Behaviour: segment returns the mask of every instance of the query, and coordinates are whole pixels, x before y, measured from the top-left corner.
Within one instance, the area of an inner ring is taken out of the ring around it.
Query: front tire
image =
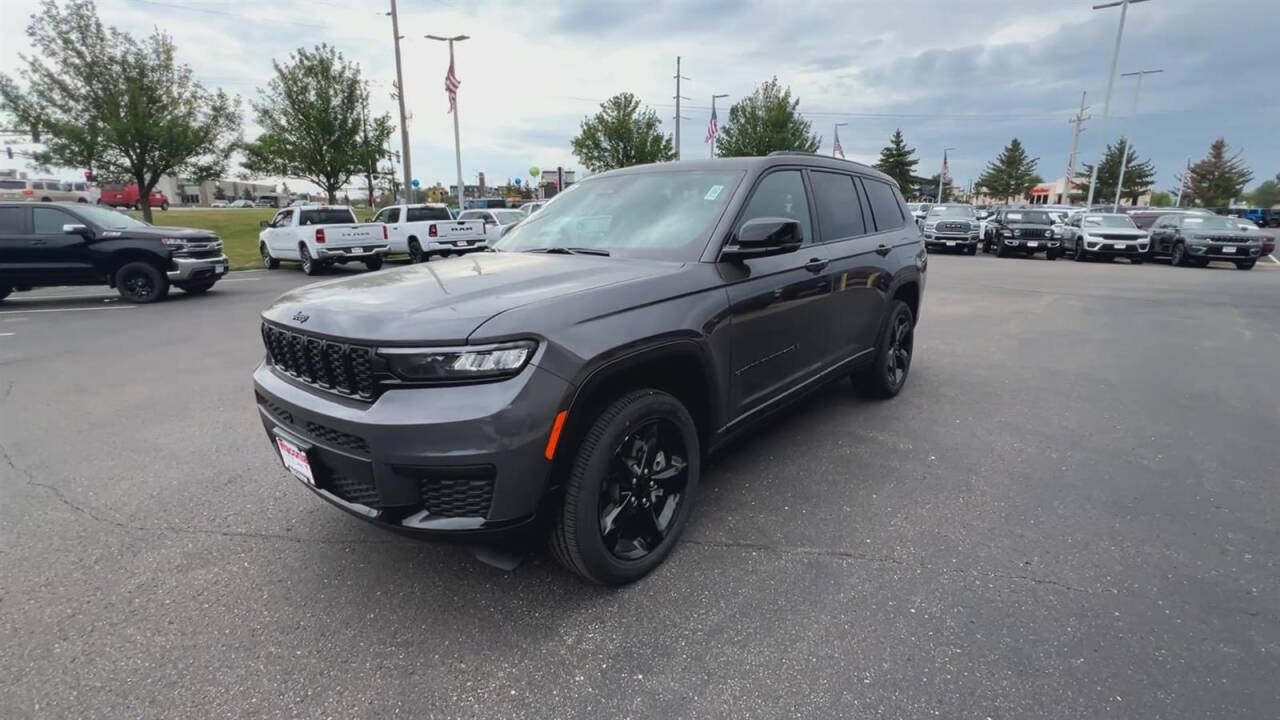
[[[267,269],[278,269],[280,262],[277,258],[272,257],[268,248],[265,243],[260,243],[260,253],[262,266]]]
[[[1179,242],[1173,246],[1171,253],[1171,265],[1178,267],[1185,267],[1187,264],[1187,256],[1185,246],[1183,243]]]
[[[914,318],[910,307],[902,300],[892,300],[872,363],[853,374],[853,382],[863,394],[874,399],[888,399],[897,395],[905,384],[909,371],[912,358],[914,341]]]
[[[170,207],[169,203],[166,201],[161,204],[160,209],[163,211],[167,211]]]
[[[975,256],[977,252],[977,244],[975,243],[966,247],[964,253],[970,256]]]
[[[565,489],[565,498],[550,539],[551,552],[565,568],[593,582],[608,585],[620,585],[636,581],[658,566],[672,550],[684,527],[700,475],[701,450],[695,423],[688,411],[676,397],[655,389],[638,389],[612,402],[592,423],[579,445]]]
[[[166,275],[154,266],[146,262],[137,261],[128,263],[119,268],[115,275],[116,288],[122,299],[132,303],[145,304],[156,302],[165,298],[169,290],[169,283]]]
[[[308,248],[304,245],[299,245],[299,255],[301,268],[304,273],[309,276],[315,276],[320,274],[323,268],[321,263],[313,259]]]
[[[1051,261],[1056,261],[1059,256],[1059,251],[1055,250],[1047,250],[1046,253],[1046,260]]]
[[[1250,270],[1256,265],[1256,260],[1251,260],[1247,261],[1240,261],[1235,263],[1237,269],[1242,270]]]
[[[382,268],[384,260],[381,255],[375,255],[363,261],[368,271],[376,271]]]
[[[1130,257],[1130,264],[1136,265],[1140,265],[1144,263],[1144,258],[1140,257]]]
[[[995,253],[997,257],[1003,258],[1009,256],[1009,251],[1006,250],[1006,246],[1001,239],[997,238],[996,242],[996,246]]]

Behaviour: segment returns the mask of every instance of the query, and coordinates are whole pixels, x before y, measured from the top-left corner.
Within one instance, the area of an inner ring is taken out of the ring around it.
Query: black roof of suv
[[[635,166],[592,176],[570,187],[505,235],[491,251],[352,277],[288,292],[262,313],[266,358],[254,375],[263,422],[290,470],[323,498],[377,524],[402,532],[491,540],[542,518],[552,526],[552,551],[569,569],[603,583],[634,581],[660,561],[679,535],[697,484],[700,458],[776,408],[833,378],[852,375],[872,397],[892,397],[906,382],[928,264],[922,239],[893,180],[865,165],[806,153]]]

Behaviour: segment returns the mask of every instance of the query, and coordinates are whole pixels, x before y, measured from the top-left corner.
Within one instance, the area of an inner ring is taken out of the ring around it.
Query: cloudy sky
[[[464,177],[471,184],[482,170],[490,183],[525,174],[530,166],[577,168],[569,143],[581,120],[614,92],[633,91],[662,116],[668,132],[673,128],[675,58],[682,55],[686,97],[681,148],[686,158],[706,156],[705,133],[712,93],[729,93],[728,103],[749,94],[757,83],[774,75],[791,88],[829,153],[834,122],[848,122],[839,133],[848,157],[872,162],[896,127],[918,151],[920,175],[936,173],[944,147],[952,147],[951,170],[956,182],[969,182],[1012,136],[1025,142],[1045,178],[1063,175],[1071,138],[1070,118],[1085,91],[1094,116],[1082,138],[1083,159],[1092,160],[1103,147],[1102,106],[1119,9],[1092,11],[1089,0],[854,1],[702,0],[693,2],[613,0],[399,0],[414,175],[426,184],[454,179],[452,126],[443,89],[448,49],[422,35],[470,34],[457,48]],[[1188,156],[1202,157],[1212,139],[1222,136],[1249,161],[1257,182],[1280,173],[1280,110],[1275,43],[1280,36],[1280,3],[1275,0],[1156,0],[1131,7],[1119,64],[1121,72],[1163,67],[1165,73],[1145,80],[1138,119],[1132,120],[1133,79],[1117,80],[1110,137],[1135,126],[1135,148],[1156,164],[1160,188],[1167,188]],[[219,0],[99,0],[100,15],[109,23],[139,35],[158,27],[176,38],[180,56],[206,85],[222,87],[248,102],[271,75],[271,63],[298,47],[330,42],[363,66],[379,109],[395,113],[389,0],[275,0],[253,3]],[[0,70],[12,74],[29,48],[23,31],[37,0],[0,0]],[[246,137],[258,131],[247,121]]]

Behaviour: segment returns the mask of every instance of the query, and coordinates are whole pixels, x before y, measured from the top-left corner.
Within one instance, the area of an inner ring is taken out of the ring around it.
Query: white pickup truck
[[[414,263],[426,261],[431,254],[464,253],[487,248],[485,224],[481,221],[454,220],[446,204],[413,204],[388,206],[381,209],[372,221],[385,224],[389,241],[389,254],[407,254]]]
[[[334,263],[344,264],[350,261],[362,261],[370,271],[380,269],[389,244],[387,227],[379,223],[359,223],[349,206],[303,205],[281,209],[270,221],[262,221],[259,246],[263,266],[270,269],[278,268],[280,260],[298,261],[306,274],[315,276]]]

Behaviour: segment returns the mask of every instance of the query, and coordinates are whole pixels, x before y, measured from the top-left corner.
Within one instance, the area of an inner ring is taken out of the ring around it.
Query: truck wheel
[[[322,264],[314,260],[305,245],[299,245],[299,253],[301,268],[306,275],[313,276],[318,275],[322,272],[323,268]]]
[[[186,293],[194,295],[203,294],[215,285],[216,280],[205,280],[201,281],[197,281],[181,283],[176,285]]]
[[[427,256],[423,251],[419,241],[415,238],[410,238],[408,244],[408,252],[411,263],[420,263],[427,260]]]
[[[1007,247],[1001,239],[997,238],[996,241],[996,245],[995,254],[999,257],[1003,258],[1008,256],[1010,251],[1006,250],[1006,246]]]
[[[1046,251],[1046,260],[1051,261],[1056,261],[1059,256],[1059,251],[1051,249]]]
[[[142,206],[140,202],[135,202],[132,207],[132,209],[136,211],[140,211],[142,210]]]
[[[1136,256],[1130,258],[1130,264],[1137,265],[1143,264],[1144,258]]]
[[[363,261],[368,271],[376,271],[382,268],[384,260],[381,255],[375,255]]]
[[[1171,265],[1181,267],[1187,265],[1187,256],[1184,243],[1179,242],[1173,246],[1171,253]]]
[[[12,288],[5,286],[0,286],[0,301],[4,300],[7,296],[11,294]]]
[[[896,396],[905,384],[909,371],[912,358],[914,338],[914,319],[910,307],[902,300],[893,300],[888,309],[888,314],[879,338],[878,347],[871,364],[855,372],[852,376],[855,385],[864,395],[876,399],[888,399]]]
[[[277,269],[279,266],[279,260],[271,256],[268,248],[265,243],[260,243],[260,254],[263,267],[267,269]]]
[[[1242,270],[1250,270],[1256,265],[1256,260],[1251,260],[1247,261],[1241,261],[1235,263],[1237,269]]]
[[[640,389],[618,398],[595,418],[577,449],[550,541],[551,552],[564,567],[588,580],[607,585],[622,585],[639,579],[659,565],[674,547],[686,523],[700,475],[701,450],[696,427],[687,409],[677,398],[655,389]]]
[[[160,207],[161,211],[166,211],[169,209],[169,205],[168,201],[163,201]]]
[[[164,273],[150,263],[139,261],[127,263],[119,268],[115,275],[115,285],[121,297],[126,301],[142,304],[157,302],[167,296],[170,284]]]
[[[976,243],[968,245],[965,250],[965,254],[971,256],[975,256],[977,251],[977,245]]]

